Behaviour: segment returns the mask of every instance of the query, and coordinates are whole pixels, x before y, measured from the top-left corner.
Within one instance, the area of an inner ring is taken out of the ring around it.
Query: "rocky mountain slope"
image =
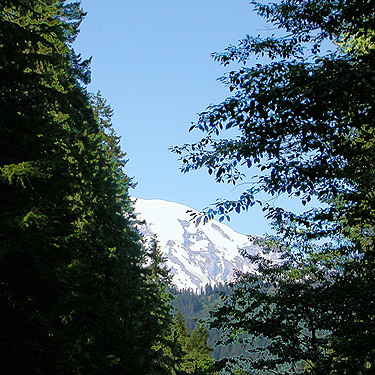
[[[252,244],[246,235],[240,234],[225,224],[213,220],[204,225],[196,226],[194,222],[190,222],[190,214],[186,212],[193,209],[181,204],[160,200],[147,200],[137,198],[135,205],[135,212],[138,218],[147,221],[140,229],[143,234],[150,237],[156,234],[161,248],[168,260],[167,264],[174,276],[173,281],[177,288],[184,289],[189,288],[198,291],[207,284],[212,285],[229,280],[235,269],[243,271],[251,271],[253,266],[239,254],[239,249],[244,249],[251,254],[259,253],[260,249]]]

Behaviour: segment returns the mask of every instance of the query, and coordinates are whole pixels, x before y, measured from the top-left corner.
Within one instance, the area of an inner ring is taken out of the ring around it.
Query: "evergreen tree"
[[[174,355],[176,359],[177,364],[176,368],[177,368],[176,374],[185,374],[185,359],[186,351],[185,347],[189,334],[186,324],[185,320],[182,314],[178,311],[174,318],[174,323],[172,327],[172,339],[175,346],[175,351]]]
[[[143,310],[149,315],[148,324],[144,326],[143,339],[145,346],[149,345],[149,355],[146,361],[148,368],[145,373],[150,374],[171,374],[176,365],[176,361],[174,355],[175,346],[169,337],[171,333],[173,321],[172,308],[172,295],[170,291],[171,274],[165,263],[166,259],[163,255],[155,235],[148,246],[145,262],[149,264],[145,269],[147,282],[142,299],[144,305]]]
[[[128,193],[129,180],[122,170],[125,162],[116,137],[110,127],[110,111],[99,96],[91,101],[84,88],[89,80],[88,61],[83,61],[75,54],[71,47],[84,14],[77,3],[53,0],[5,0],[0,3],[0,173],[1,240],[0,259],[1,294],[0,301],[1,358],[3,367],[21,374],[139,374],[152,351],[149,346],[143,346],[143,334],[149,322],[150,311],[146,310],[142,299],[147,283],[142,264],[143,256],[138,234],[133,228],[132,208]]]
[[[174,319],[174,325],[173,332],[176,338],[176,341],[180,343],[181,347],[184,347],[188,338],[188,334],[189,335],[184,316],[178,311]]]
[[[163,289],[167,290],[170,285],[172,281],[172,276],[166,264],[167,258],[163,254],[158,242],[157,235],[154,235],[151,241],[151,245],[147,255],[147,257],[150,262],[148,268],[150,272],[150,277],[152,282],[161,284]]]
[[[171,342],[171,354],[174,358],[175,364],[172,374],[179,374],[183,375],[192,374],[198,375],[205,374],[213,374],[212,367],[213,360],[211,356],[213,350],[207,345],[208,333],[206,328],[200,325],[190,333],[187,328],[185,320],[182,314],[178,311],[174,318],[170,337],[169,338]]]
[[[203,374],[208,374],[210,369],[213,362],[213,358],[211,356],[212,350],[207,344],[208,337],[208,333],[207,328],[201,325],[193,330],[186,342],[185,348],[186,352],[185,358],[186,364],[186,372],[198,375]]]

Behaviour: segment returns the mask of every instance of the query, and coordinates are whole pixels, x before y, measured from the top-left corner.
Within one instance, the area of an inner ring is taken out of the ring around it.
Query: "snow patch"
[[[239,255],[240,249],[246,248],[249,253],[256,254],[261,249],[253,245],[247,236],[236,232],[231,228],[224,224],[214,220],[210,221],[206,224],[197,226],[191,220],[190,213],[196,211],[182,204],[155,199],[149,200],[137,198],[135,205],[135,213],[140,220],[145,220],[146,224],[141,227],[140,231],[147,237],[156,234],[161,248],[164,254],[168,259],[167,264],[174,276],[173,281],[177,288],[190,288],[198,291],[207,284],[213,285],[228,280],[236,269],[244,272],[253,271],[253,266],[248,261]]]

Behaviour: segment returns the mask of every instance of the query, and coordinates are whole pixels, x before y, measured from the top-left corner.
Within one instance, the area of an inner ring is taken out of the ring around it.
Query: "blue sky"
[[[197,113],[203,111],[210,103],[218,103],[226,98],[230,92],[216,80],[225,73],[225,68],[212,60],[210,53],[223,51],[229,44],[235,44],[247,34],[256,35],[266,32],[269,25],[253,11],[247,0],[82,0],[82,7],[88,13],[81,26],[81,32],[73,48],[85,58],[92,56],[92,82],[89,87],[90,93],[100,90],[114,110],[113,124],[118,135],[122,137],[122,147],[130,159],[125,172],[139,184],[130,194],[147,199],[157,198],[181,203],[201,210],[219,198],[234,198],[241,193],[241,187],[218,184],[203,170],[184,174],[179,171],[180,163],[177,156],[169,151],[169,147],[197,140],[202,135],[198,132],[187,132],[192,122],[197,121]],[[229,225],[239,232],[247,234],[262,234],[271,231],[259,208],[253,208],[247,213],[233,216]]]

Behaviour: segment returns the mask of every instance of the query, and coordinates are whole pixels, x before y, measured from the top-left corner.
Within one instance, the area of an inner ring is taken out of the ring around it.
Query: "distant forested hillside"
[[[200,294],[191,290],[172,291],[175,297],[174,304],[175,308],[184,316],[188,330],[191,331],[199,326],[199,322],[204,322],[209,316],[210,311],[212,311],[222,304],[222,297],[227,294],[230,293],[232,288],[227,284],[223,284],[219,284],[214,286],[206,285]],[[209,330],[208,344],[213,350],[212,356],[216,359],[220,359],[224,357],[229,357],[237,355],[244,351],[242,346],[238,344],[229,346],[219,346],[215,347],[215,344],[220,337],[220,333],[215,329]]]

